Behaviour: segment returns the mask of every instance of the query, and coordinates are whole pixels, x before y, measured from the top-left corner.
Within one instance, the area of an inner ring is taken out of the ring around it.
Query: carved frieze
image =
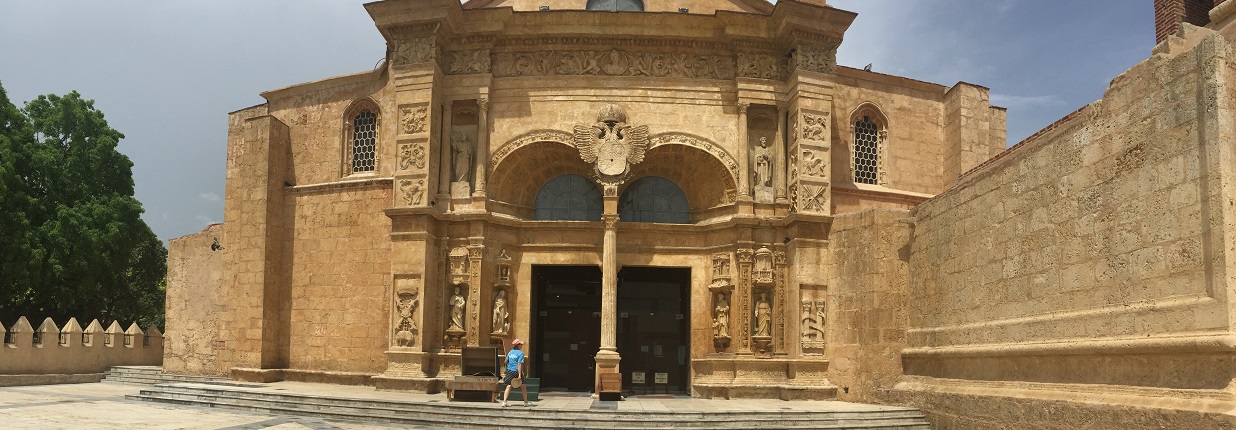
[[[412,106],[400,106],[400,117],[401,131],[405,134],[414,134],[427,132],[428,106],[423,104]]]
[[[458,51],[450,52],[448,56],[447,74],[464,74],[489,73],[491,68],[490,50],[486,49],[478,49],[476,50]]]
[[[506,52],[494,54],[492,67],[495,77],[571,75],[626,76],[639,76],[714,79],[732,79],[734,74],[733,62],[729,58],[717,55],[704,55],[685,53],[657,53],[613,49],[609,50],[565,50],[522,52]]]
[[[430,36],[421,36],[419,37],[409,37],[397,39],[396,41],[392,60],[395,65],[404,65],[422,63],[433,61],[437,55],[437,48],[434,37]]]
[[[836,69],[836,48],[834,44],[832,47],[826,45],[804,44],[800,44],[793,52],[789,61],[789,70],[809,71],[813,72],[833,74]]]
[[[739,77],[782,80],[786,77],[787,63],[785,59],[771,54],[763,53],[738,52],[737,57],[736,70]]]
[[[398,164],[400,170],[408,170],[414,167],[418,169],[423,169],[426,164],[426,152],[423,143],[406,143],[399,146],[399,151]]]

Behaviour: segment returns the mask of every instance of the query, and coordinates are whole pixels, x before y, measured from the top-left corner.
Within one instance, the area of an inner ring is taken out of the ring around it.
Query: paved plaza
[[[405,428],[426,429],[435,427],[415,426],[328,419],[190,406],[159,404],[126,399],[126,395],[136,394],[145,386],[103,382],[97,383],[7,387],[0,387],[0,425],[7,429],[313,429],[378,429]],[[510,409],[556,412],[592,410],[664,412],[671,411],[869,411],[887,407],[832,401],[786,401],[762,399],[742,400],[712,400],[666,395],[633,396],[622,402],[598,402],[585,394],[563,393],[548,393],[527,408],[515,402]],[[444,394],[430,394],[378,391],[370,387],[287,382],[266,384],[242,384],[247,391],[422,403],[448,403]],[[474,407],[477,416],[502,414],[505,410],[495,403],[448,402],[454,406]]]

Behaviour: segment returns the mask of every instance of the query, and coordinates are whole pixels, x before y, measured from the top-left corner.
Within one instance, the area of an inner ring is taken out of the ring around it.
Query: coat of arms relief
[[[583,160],[594,165],[594,171],[598,179],[606,188],[615,187],[623,182],[630,170],[630,166],[641,162],[650,144],[648,127],[644,125],[635,126],[627,123],[627,116],[620,106],[609,104],[600,109],[596,123],[589,125],[575,125],[574,130],[574,144],[578,149]]]

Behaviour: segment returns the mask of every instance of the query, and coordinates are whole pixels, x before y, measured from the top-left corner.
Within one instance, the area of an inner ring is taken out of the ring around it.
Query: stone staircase
[[[226,379],[215,377],[194,376],[167,374],[162,373],[162,368],[158,366],[114,366],[104,372],[103,382],[108,382],[139,385],[152,385],[160,383],[177,382],[186,382],[205,383],[221,381],[226,381]]]
[[[490,403],[476,404],[398,401],[310,395],[263,391],[246,387],[183,383],[155,384],[127,398],[134,400],[204,407],[213,407],[276,414],[307,416],[326,419],[353,420],[446,428],[608,429],[688,428],[699,429],[885,429],[930,430],[930,425],[921,411],[909,408],[886,407],[870,410],[843,411],[743,410],[721,411],[667,411],[663,412],[619,411],[614,402],[597,402],[592,409],[582,410],[543,409],[518,407],[502,408]]]

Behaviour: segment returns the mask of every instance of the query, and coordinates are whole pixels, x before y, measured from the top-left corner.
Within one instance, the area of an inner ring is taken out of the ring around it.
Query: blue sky
[[[209,223],[222,221],[227,112],[262,103],[261,91],[373,68],[382,58],[385,44],[358,0],[178,1],[0,1],[0,81],[18,105],[41,94],[77,91],[94,100],[112,126],[126,135],[119,148],[133,160],[137,195],[146,208],[145,219],[163,241],[198,231]],[[838,53],[839,64],[860,68],[870,63],[876,71],[947,85],[963,81],[990,87],[994,104],[1009,108],[1009,145],[1100,97],[1111,79],[1150,55],[1154,40],[1152,0],[830,0],[832,6],[860,13]]]

